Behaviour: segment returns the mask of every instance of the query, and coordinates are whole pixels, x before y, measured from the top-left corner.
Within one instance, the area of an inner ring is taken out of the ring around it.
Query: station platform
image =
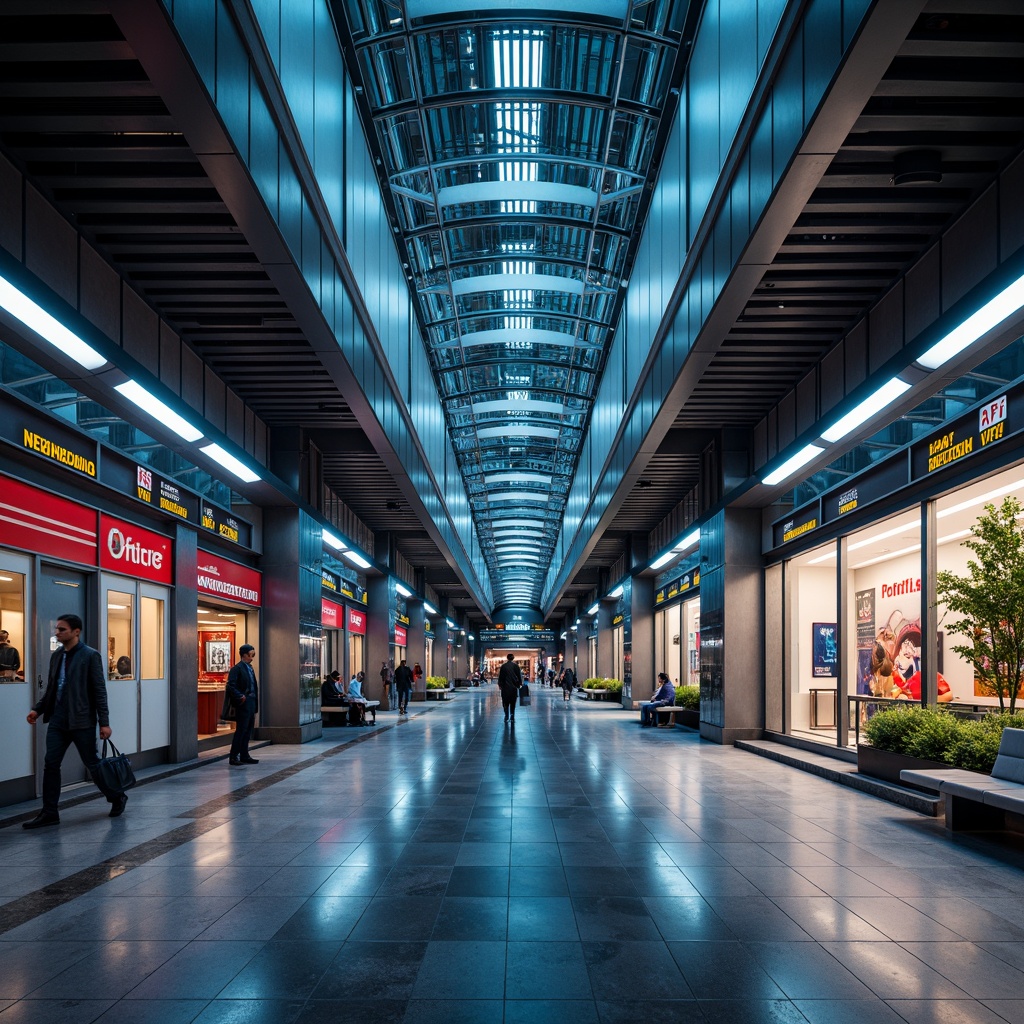
[[[673,1022],[857,1024],[1024,1021],[1024,858],[1011,845],[948,837],[936,819],[750,752],[703,742],[690,730],[639,729],[636,714],[563,699],[560,691],[534,687],[532,707],[518,710],[514,729],[503,723],[498,689],[486,686],[447,702],[414,705],[407,719],[382,713],[376,730],[333,730],[309,745],[253,748],[261,763],[239,770],[211,758],[187,771],[145,773],[121,818],[110,820],[101,797],[67,804],[58,826],[26,832],[11,808],[0,831],[0,1021],[309,1024],[332,1021],[494,1024]]]

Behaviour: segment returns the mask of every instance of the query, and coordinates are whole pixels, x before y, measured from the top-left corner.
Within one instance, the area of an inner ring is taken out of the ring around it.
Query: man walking
[[[501,666],[498,676],[498,681],[504,713],[504,722],[514,725],[515,720],[515,708],[519,690],[522,684],[522,678],[519,666],[514,662],[514,653],[509,653],[505,664]]]
[[[239,648],[239,660],[229,672],[226,688],[226,697],[235,711],[235,730],[231,745],[229,762],[231,766],[241,766],[260,763],[250,756],[248,748],[258,707],[258,684],[252,664],[256,651],[252,645],[246,644]]]
[[[407,707],[413,684],[413,671],[409,669],[405,660],[401,660],[394,673],[394,683],[397,690],[399,715],[407,714]]]
[[[106,688],[102,661],[99,652],[80,641],[83,622],[78,615],[66,614],[57,619],[55,635],[60,646],[51,656],[47,686],[42,698],[27,715],[28,724],[34,725],[40,716],[48,723],[43,778],[43,805],[36,817],[23,824],[23,828],[32,829],[58,824],[59,818],[58,807],[61,789],[61,764],[68,749],[73,743],[97,786],[111,805],[109,817],[118,817],[124,812],[127,794],[109,789],[95,772],[99,759],[96,740],[96,727],[98,722],[100,739],[107,740],[111,735]]]

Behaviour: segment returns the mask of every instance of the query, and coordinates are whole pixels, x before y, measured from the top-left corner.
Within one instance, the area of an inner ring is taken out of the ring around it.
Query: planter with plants
[[[615,679],[595,677],[590,677],[584,681],[582,689],[587,699],[621,701],[621,694],[623,685],[622,681]]]
[[[448,699],[451,694],[451,690],[449,682],[446,677],[434,676],[429,676],[426,680],[425,696],[429,699],[444,700]]]
[[[680,709],[675,716],[676,723],[692,728],[699,728],[700,722],[700,692],[699,687],[691,685],[684,685],[675,687],[675,698],[676,706]]]

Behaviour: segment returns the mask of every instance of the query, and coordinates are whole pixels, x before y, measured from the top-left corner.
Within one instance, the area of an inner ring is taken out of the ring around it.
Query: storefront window
[[[113,680],[135,678],[132,651],[134,595],[109,589],[107,593],[107,645],[108,679]]]
[[[141,678],[145,680],[164,679],[164,668],[165,635],[164,616],[165,601],[159,599],[143,596],[140,600],[140,644]]]
[[[998,509],[1006,497],[1013,496],[1024,503],[1024,474],[1019,466],[968,486],[937,500],[936,505],[937,539],[937,569],[951,572],[959,576],[968,576],[967,563],[976,556],[964,544],[979,517],[984,514],[986,505],[993,505]],[[944,630],[944,623],[949,617],[941,603],[937,609],[936,626],[938,634],[937,699],[940,703],[952,702],[965,703],[987,707],[999,707],[998,696],[976,677],[973,666],[953,651],[953,646],[970,643],[967,637]],[[917,696],[920,686],[918,682],[914,690]],[[1018,693],[1018,702],[1024,694]]]
[[[0,684],[24,681],[26,668],[25,609],[25,575],[6,569],[0,560]]]

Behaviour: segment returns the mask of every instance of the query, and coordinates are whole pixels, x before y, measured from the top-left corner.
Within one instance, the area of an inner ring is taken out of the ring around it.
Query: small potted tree
[[[1023,507],[1015,497],[1007,495],[999,509],[990,503],[971,528],[972,537],[962,542],[975,556],[968,561],[966,577],[942,570],[936,574],[937,598],[956,619],[943,623],[948,632],[965,638],[965,643],[954,645],[952,650],[971,664],[977,679],[986,691],[998,697],[1001,711],[1013,714],[1016,708],[1024,667],[1024,530],[1020,522]]]

